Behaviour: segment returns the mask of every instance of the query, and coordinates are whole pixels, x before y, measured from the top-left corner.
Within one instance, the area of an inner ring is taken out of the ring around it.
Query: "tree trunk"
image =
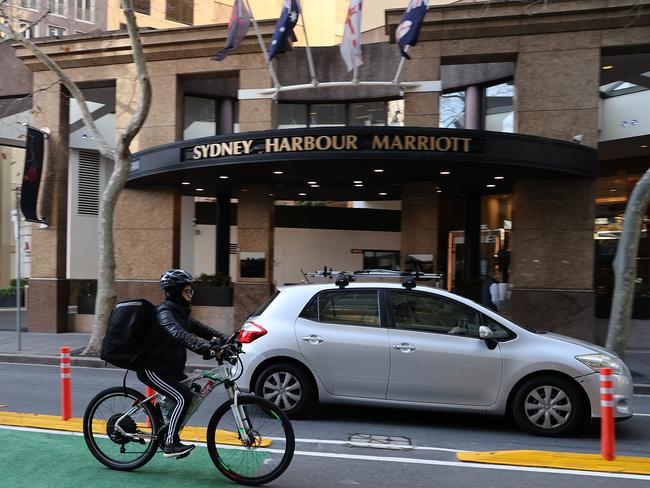
[[[612,350],[621,357],[624,357],[628,334],[628,327],[634,299],[634,291],[636,275],[636,257],[637,257],[643,217],[650,203],[650,168],[636,184],[629,199],[625,212],[624,226],[618,246],[614,261],[615,283],[607,337],[606,347]]]

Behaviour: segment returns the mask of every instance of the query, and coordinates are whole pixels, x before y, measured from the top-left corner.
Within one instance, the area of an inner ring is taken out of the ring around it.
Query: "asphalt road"
[[[382,487],[406,486],[410,487],[441,486],[522,487],[546,484],[571,488],[601,486],[647,486],[650,477],[638,478],[629,475],[608,473],[558,472],[536,468],[515,468],[507,466],[473,465],[456,462],[455,452],[459,450],[477,451],[523,449],[595,453],[599,451],[599,434],[597,426],[578,436],[561,439],[534,437],[520,431],[506,419],[476,415],[450,415],[438,413],[363,407],[321,406],[307,419],[294,422],[297,440],[297,453],[290,469],[271,486],[302,488],[306,486],[327,487],[353,486]],[[53,366],[0,364],[0,402],[8,411],[40,413],[60,415],[59,370]],[[634,397],[636,417],[617,424],[617,454],[650,457],[650,395]],[[81,417],[88,401],[102,389],[121,384],[123,372],[114,369],[72,368],[73,416]],[[356,433],[407,437],[415,449],[393,450],[348,447],[348,436]],[[149,465],[138,471],[139,480],[151,479],[152,486],[159,486],[167,469],[173,470],[175,480],[193,465],[175,461],[161,460],[149,469]],[[219,389],[210,396],[191,420],[190,425],[206,425],[212,412],[226,397]],[[23,458],[11,460],[11,451],[4,451],[1,471],[17,462],[22,466],[31,461]],[[196,460],[203,456],[208,467],[210,462],[202,449],[191,456]],[[127,384],[144,390],[131,373]],[[96,464],[98,476],[111,476],[100,465]],[[10,431],[0,430],[0,441],[4,436],[9,440]],[[85,446],[80,438],[77,447],[83,451]],[[228,484],[222,477],[216,486]],[[192,485],[203,486],[201,481]],[[26,486],[42,486],[37,483]]]

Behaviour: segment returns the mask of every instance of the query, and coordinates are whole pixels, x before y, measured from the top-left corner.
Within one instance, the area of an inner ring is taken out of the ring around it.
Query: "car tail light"
[[[247,322],[240,330],[238,339],[240,343],[244,344],[252,342],[258,338],[261,337],[267,333],[267,330],[262,327],[254,322]]]

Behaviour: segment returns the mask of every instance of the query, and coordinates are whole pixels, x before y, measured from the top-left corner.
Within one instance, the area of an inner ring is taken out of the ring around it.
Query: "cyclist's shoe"
[[[179,459],[184,457],[188,455],[195,446],[196,445],[190,444],[185,445],[177,441],[170,445],[164,448],[164,457],[168,458],[175,457]]]

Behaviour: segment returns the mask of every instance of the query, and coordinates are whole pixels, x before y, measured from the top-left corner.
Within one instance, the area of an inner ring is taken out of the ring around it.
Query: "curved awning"
[[[573,143],[533,136],[476,130],[441,129],[407,127],[326,127],[241,133],[190,140],[150,148],[134,154],[127,186],[169,185],[177,187],[182,194],[212,196],[220,191],[248,184],[264,183],[271,184],[276,198],[317,200],[324,199],[359,200],[398,197],[400,184],[407,181],[431,181],[443,189],[481,188],[486,193],[503,193],[516,179],[567,177],[581,177],[594,178],[596,174],[596,150]]]

